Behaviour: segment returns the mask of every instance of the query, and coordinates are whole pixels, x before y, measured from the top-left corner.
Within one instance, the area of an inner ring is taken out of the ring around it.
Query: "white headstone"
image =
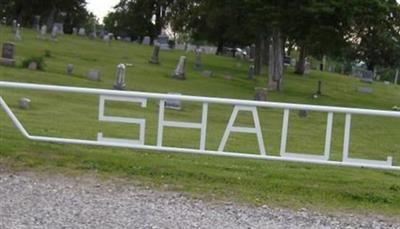
[[[17,27],[15,34],[15,40],[17,41],[21,41],[22,39],[22,37],[20,29],[20,24],[18,24]]]
[[[181,56],[179,60],[178,64],[174,72],[173,73],[173,77],[177,79],[183,80],[187,78],[185,78],[185,73],[186,59],[188,59],[184,56]]]
[[[40,33],[40,37],[38,38],[42,39],[45,39],[46,38],[47,30],[47,26],[45,25],[44,24],[41,28]]]
[[[80,28],[78,34],[81,36],[85,36],[86,34],[86,32],[84,28]]]

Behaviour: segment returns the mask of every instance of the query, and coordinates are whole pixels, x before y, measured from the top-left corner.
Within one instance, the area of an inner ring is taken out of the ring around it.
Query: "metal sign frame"
[[[364,115],[400,118],[400,112],[352,108],[283,103],[242,100],[219,98],[151,93],[72,87],[9,82],[8,82],[0,81],[0,88],[19,89],[73,93],[81,93],[99,96],[99,121],[135,124],[139,125],[139,139],[124,139],[103,137],[103,133],[97,133],[97,140],[72,139],[44,136],[34,136],[29,134],[0,95],[0,105],[17,129],[28,139],[35,141],[69,144],[76,144],[102,146],[119,147],[155,151],[223,156],[243,158],[306,163],[352,167],[369,168],[400,171],[400,166],[394,166],[392,157],[387,157],[386,161],[352,158],[349,154],[352,115]],[[300,153],[286,152],[290,110],[303,110],[327,113],[325,144],[323,155],[315,155]],[[110,116],[105,116],[105,101],[114,101],[137,103],[143,108],[147,108],[147,99],[154,99],[159,101],[159,115],[156,145],[145,145],[145,132],[146,120],[133,118]],[[283,109],[283,116],[281,137],[280,156],[269,155],[265,148],[257,108],[272,108]],[[232,105],[234,108],[217,151],[206,149],[206,143],[208,108],[209,104]],[[172,100],[202,103],[201,123],[169,121],[165,119],[164,113],[166,100]],[[194,149],[163,146],[163,131],[165,127],[196,129],[200,130],[199,149]],[[231,152],[225,152],[224,148],[232,132],[241,133],[256,134],[260,154],[251,154]],[[330,160],[334,113],[345,115],[344,139],[342,157],[341,161]],[[255,128],[233,126],[240,111],[251,112]]]

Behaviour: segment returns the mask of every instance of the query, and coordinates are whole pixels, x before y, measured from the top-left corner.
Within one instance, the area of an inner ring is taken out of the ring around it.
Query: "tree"
[[[9,23],[16,18],[20,24],[24,26],[30,26],[33,24],[35,16],[37,15],[41,16],[42,23],[46,23],[48,27],[51,27],[56,20],[62,20],[65,24],[65,28],[72,31],[72,27],[85,23],[90,15],[86,9],[86,0],[16,0],[1,0],[0,5],[1,9],[0,14],[1,17],[6,17]]]
[[[351,17],[351,22],[347,29],[346,42],[350,45],[350,49],[345,54],[350,58],[354,60],[364,61],[366,64],[368,69],[372,71],[376,66],[389,67],[395,67],[399,66],[400,52],[400,8],[398,3],[394,0],[358,0],[348,2],[345,6],[348,13]]]
[[[107,30],[119,35],[128,36],[135,38],[139,37],[150,36],[152,40],[161,34],[162,30],[166,25],[168,21],[168,10],[173,2],[173,0],[122,0],[114,7],[116,11],[111,13],[105,18],[104,23]]]

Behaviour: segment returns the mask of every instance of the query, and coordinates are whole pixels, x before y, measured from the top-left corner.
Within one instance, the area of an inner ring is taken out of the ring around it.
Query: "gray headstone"
[[[75,27],[73,27],[72,32],[73,35],[78,35],[78,29]]]
[[[142,44],[145,45],[150,45],[151,41],[151,38],[149,36],[145,36],[143,39]]]
[[[201,70],[203,67],[202,61],[201,50],[196,50],[195,53],[195,60],[194,69],[197,70]]]
[[[113,87],[117,90],[124,90],[126,86],[125,81],[126,70],[126,66],[123,64],[119,64],[117,67],[116,77],[116,81]]]
[[[154,46],[151,58],[150,57],[149,63],[154,64],[159,64],[159,56],[160,46],[158,45],[154,45]]]
[[[28,68],[29,70],[33,70],[33,71],[37,70],[38,66],[39,65],[35,62],[33,61],[29,63]]]
[[[224,73],[223,78],[226,80],[232,80],[233,78],[233,76],[229,73]]]
[[[66,74],[68,75],[72,75],[73,74],[74,66],[73,64],[68,64],[66,68]]]
[[[255,67],[253,64],[249,66],[248,73],[248,79],[253,79],[255,74]]]
[[[267,96],[268,92],[267,88],[255,88],[255,100],[258,101],[267,101]]]
[[[362,74],[361,81],[367,83],[372,83],[373,81],[374,76],[374,72],[372,71],[363,71]]]
[[[307,110],[299,110],[298,112],[298,116],[301,118],[305,118],[309,115],[308,114]]]
[[[173,73],[173,78],[179,79],[181,80],[185,80],[186,78],[185,70],[186,64],[186,58],[185,56],[181,56],[178,63],[176,68],[174,72]]]
[[[213,72],[209,70],[206,70],[202,72],[202,76],[207,77],[212,77],[213,76]]]
[[[3,65],[11,66],[15,66],[16,61],[15,58],[15,45],[12,43],[3,43],[2,51],[2,55],[0,59],[0,64]]]
[[[169,39],[169,37],[167,35],[163,34],[157,37],[159,38],[157,40],[161,50],[170,50],[169,43],[168,45]]]
[[[100,81],[101,79],[101,75],[99,70],[95,70],[94,69],[90,70],[87,76],[88,79],[92,81]]]
[[[182,109],[181,102],[180,100],[166,100],[165,103],[165,108],[167,109],[180,110]],[[169,93],[167,94],[174,95],[182,95],[179,93]]]
[[[373,88],[365,87],[358,87],[357,89],[359,93],[362,93],[369,94],[373,93]]]
[[[57,28],[57,34],[63,35],[64,33],[64,24],[59,22],[57,22],[53,24],[54,25],[52,26]]]
[[[58,31],[58,27],[54,25],[52,29],[51,35],[51,39],[54,41],[58,40],[57,39]]]
[[[15,34],[17,30],[18,24],[17,20],[14,19],[12,22],[12,30],[14,34]]]
[[[22,109],[29,109],[30,107],[31,100],[27,98],[21,98],[19,101],[19,108]]]
[[[36,15],[35,18],[33,26],[34,30],[35,28],[39,34],[40,32],[40,20],[41,16],[40,15]]]

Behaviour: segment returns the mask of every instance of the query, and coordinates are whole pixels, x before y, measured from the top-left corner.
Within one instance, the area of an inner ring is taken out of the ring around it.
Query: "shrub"
[[[53,57],[52,56],[51,51],[46,49],[44,52],[44,57],[49,58]]]
[[[30,64],[30,63],[35,62],[36,62],[37,66],[37,69],[40,70],[44,70],[45,64],[44,58],[41,56],[37,56],[39,57],[33,57],[27,58],[22,61],[22,67],[24,68],[28,68]]]

